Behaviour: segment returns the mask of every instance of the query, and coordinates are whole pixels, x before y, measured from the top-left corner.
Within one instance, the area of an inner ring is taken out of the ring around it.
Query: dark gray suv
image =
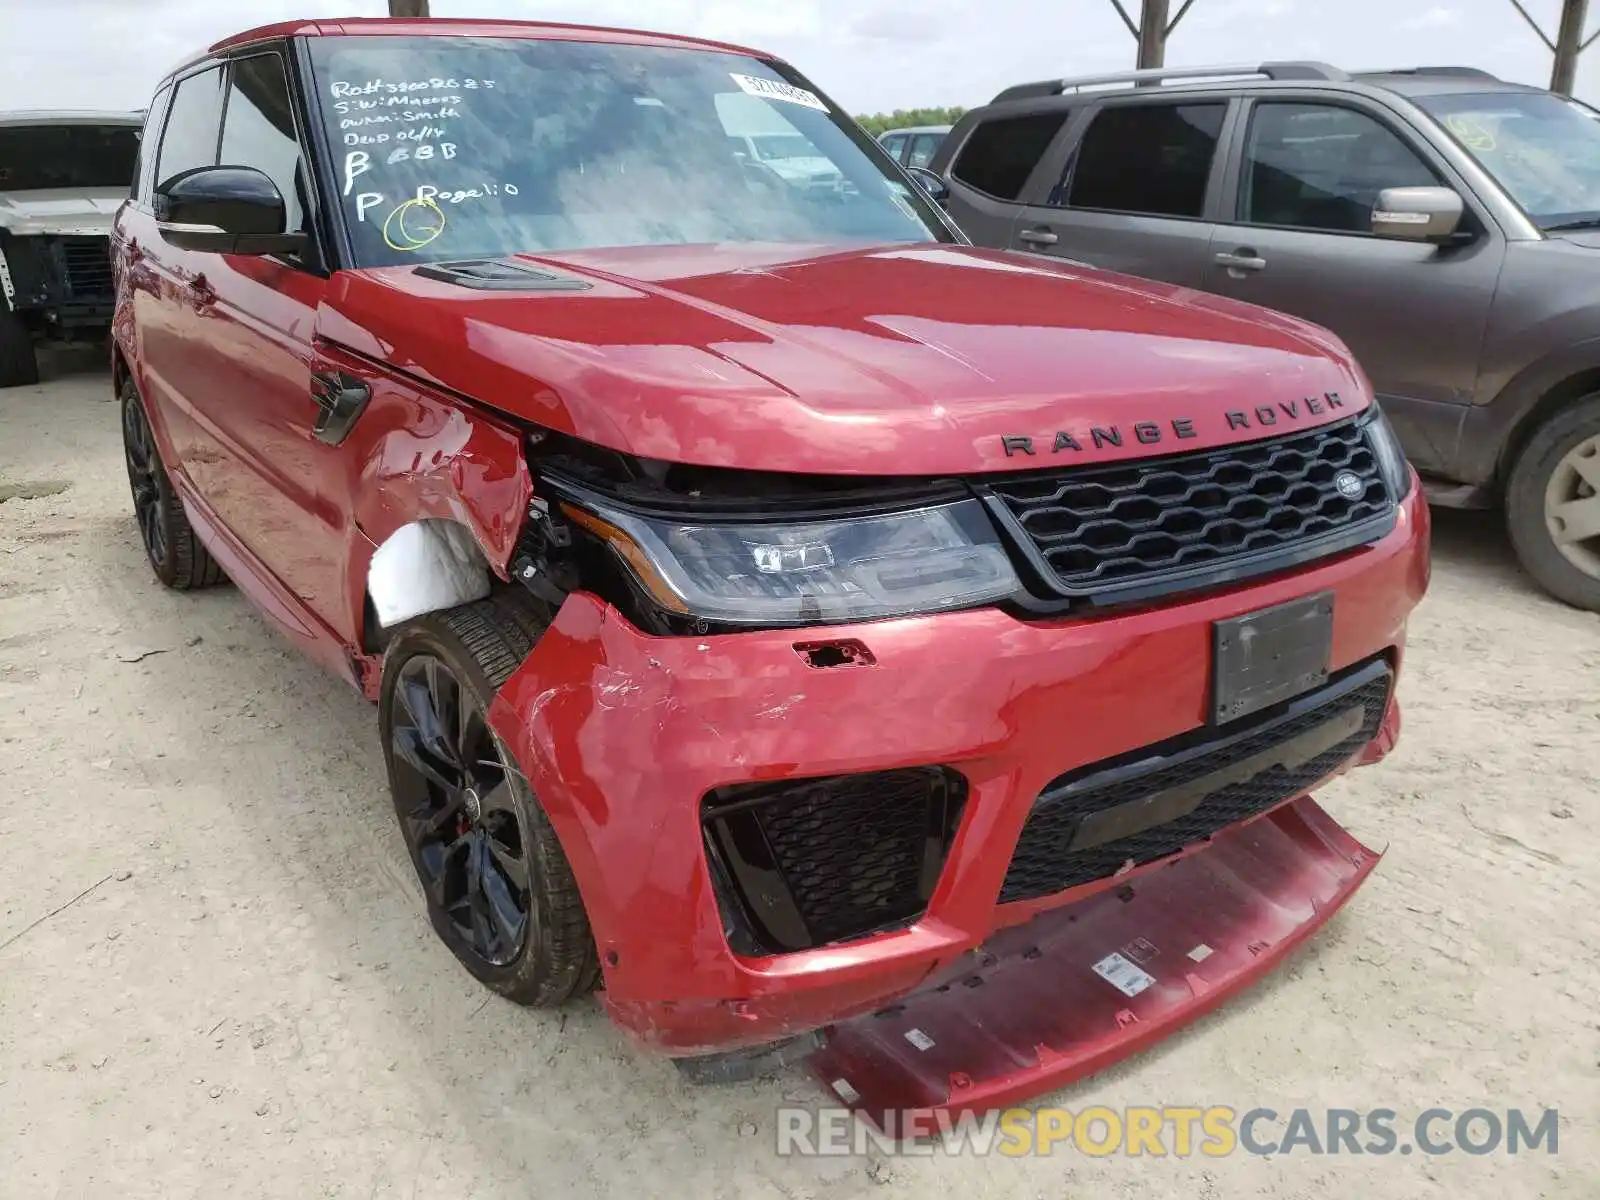
[[[1436,504],[1470,507],[1504,504],[1513,542],[1526,567],[1553,595],[1600,612],[1600,119],[1588,106],[1467,68],[1429,68],[1353,74],[1319,63],[1273,63],[1257,67],[1145,72],[1014,86],[956,124],[931,166],[948,183],[947,207],[974,242],[1075,260],[1283,310],[1328,327],[1356,352]]]

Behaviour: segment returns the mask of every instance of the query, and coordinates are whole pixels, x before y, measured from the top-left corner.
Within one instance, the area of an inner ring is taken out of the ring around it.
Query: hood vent
[[[512,260],[496,259],[472,259],[429,264],[417,267],[415,275],[475,290],[544,292],[589,290],[593,285],[580,278],[564,276]]]

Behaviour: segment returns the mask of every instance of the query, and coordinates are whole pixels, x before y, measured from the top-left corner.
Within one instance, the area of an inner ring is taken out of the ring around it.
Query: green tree
[[[952,125],[967,111],[961,107],[929,107],[857,116],[856,121],[875,137],[891,129],[927,125]]]

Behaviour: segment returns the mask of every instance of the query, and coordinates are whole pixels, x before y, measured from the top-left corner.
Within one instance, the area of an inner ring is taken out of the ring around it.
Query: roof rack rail
[[[1382,76],[1387,75],[1443,77],[1463,77],[1483,79],[1500,82],[1500,78],[1483,69],[1467,66],[1416,66],[1414,67],[1364,70],[1355,72],[1356,77]]]
[[[1141,69],[1102,75],[1039,81],[1005,88],[991,102],[1049,97],[1093,87],[1106,87],[1125,84],[1130,85],[1164,84],[1168,81],[1236,77],[1263,77],[1277,81],[1349,81],[1349,74],[1328,64],[1310,61],[1297,61],[1214,67]]]

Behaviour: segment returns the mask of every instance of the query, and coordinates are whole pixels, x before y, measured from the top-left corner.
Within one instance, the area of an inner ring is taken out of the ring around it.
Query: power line
[[[1589,0],[1564,0],[1556,38],[1552,40],[1519,0],[1509,0],[1554,56],[1550,86],[1550,90],[1569,97],[1573,90],[1579,56],[1600,36],[1600,29],[1584,39]]]
[[[1120,0],[1109,0],[1138,44],[1137,67],[1142,68],[1154,68],[1164,66],[1165,42],[1193,5],[1196,0],[1183,0],[1176,13],[1169,18],[1171,0],[1143,0],[1140,21],[1136,24]]]

